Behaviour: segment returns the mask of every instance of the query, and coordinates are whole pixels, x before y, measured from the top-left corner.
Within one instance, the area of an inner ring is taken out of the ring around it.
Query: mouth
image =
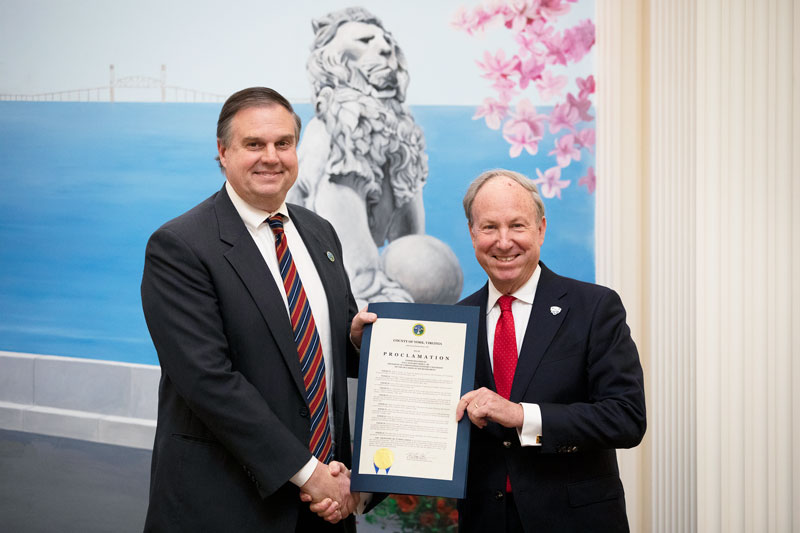
[[[267,178],[272,177],[278,176],[278,175],[282,174],[282,171],[270,170],[257,170],[252,173],[258,176]]]
[[[496,256],[498,255],[493,256],[495,260],[496,260],[501,263],[509,263],[515,260],[520,255],[516,254],[518,255],[504,256]]]

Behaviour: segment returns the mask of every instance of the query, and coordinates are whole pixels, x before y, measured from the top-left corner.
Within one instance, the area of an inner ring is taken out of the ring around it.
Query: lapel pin
[[[550,309],[551,314],[555,316],[556,315],[557,315],[560,313],[562,309],[560,307],[556,306],[551,306]]]
[[[335,257],[333,253],[331,251],[327,251],[326,254],[329,261],[333,262],[335,261]]]

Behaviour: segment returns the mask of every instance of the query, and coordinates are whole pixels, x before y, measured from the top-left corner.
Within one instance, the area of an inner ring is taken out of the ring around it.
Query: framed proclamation
[[[378,315],[378,320],[366,328],[362,340],[354,437],[354,453],[350,490],[465,498],[469,445],[470,420],[466,416],[456,423],[455,412],[461,396],[473,389],[479,314],[478,307],[402,303],[372,303],[368,310]]]

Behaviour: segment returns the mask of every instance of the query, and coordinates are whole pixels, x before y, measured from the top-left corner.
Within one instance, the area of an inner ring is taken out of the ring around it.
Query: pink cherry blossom
[[[554,134],[565,128],[571,131],[574,131],[574,126],[579,120],[578,114],[568,103],[563,103],[555,106],[549,117],[549,131]]]
[[[546,20],[540,18],[534,21],[526,27],[524,31],[536,37],[540,41],[549,39],[553,34],[554,30],[553,26],[549,25]]]
[[[537,45],[540,41],[539,37],[528,31],[528,27],[526,29],[516,34],[514,38],[515,42],[520,45],[520,51],[529,55],[537,53]]]
[[[508,7],[506,4],[505,0],[492,0],[485,6],[485,12],[492,17],[504,17],[506,12],[508,11]]]
[[[464,31],[472,36],[475,23],[475,17],[470,11],[461,5],[455,13],[450,23],[456,29]]]
[[[547,39],[542,41],[547,50],[547,59],[550,64],[560,64],[566,66],[568,60],[566,52],[566,49],[569,43],[565,43],[563,35],[554,34]]]
[[[578,184],[580,186],[586,186],[589,194],[593,194],[595,190],[596,186],[596,177],[595,172],[593,167],[589,167],[586,176],[579,179]]]
[[[472,118],[474,120],[484,117],[487,126],[491,129],[495,130],[499,129],[502,121],[507,116],[508,110],[508,104],[491,98],[486,98],[481,106],[478,107],[475,114]]]
[[[515,40],[520,46],[520,51],[538,57],[540,62],[544,62],[546,53],[539,44],[549,39],[555,29],[551,26],[547,25],[545,21],[541,19],[537,19],[529,24],[515,36]]]
[[[506,103],[510,102],[518,92],[515,90],[516,86],[516,82],[509,78],[499,78],[492,84],[492,88],[497,91],[499,100]]]
[[[540,80],[542,77],[542,73],[546,65],[538,60],[534,57],[527,60],[521,61],[518,66],[518,69],[520,76],[519,84],[522,89],[526,89],[530,82]]]
[[[473,20],[473,31],[484,31],[486,27],[491,21],[494,17],[495,13],[483,9],[479,6],[474,10],[472,14]]]
[[[519,63],[519,58],[515,55],[506,61],[505,53],[501,48],[494,56],[487,51],[484,54],[484,62],[476,61],[479,67],[485,71],[485,74],[481,75],[485,78],[497,81],[499,79],[508,79],[510,75],[514,73]]]
[[[557,65],[569,67],[589,54],[595,43],[595,27],[592,20],[586,20],[566,29],[558,26],[557,19],[571,11],[571,4],[578,0],[488,0],[484,4],[471,10],[459,9],[452,19],[452,25],[471,34],[482,31],[497,22],[512,30],[517,49],[516,54],[508,56],[506,50],[486,51],[478,62],[482,77],[489,80],[495,95],[485,99],[476,109],[473,120],[483,119],[489,129],[501,130],[504,138],[510,145],[508,154],[516,159],[525,151],[535,156],[547,128],[555,136],[553,149],[548,153],[558,165],[543,171],[537,170],[538,182],[545,198],[561,197],[561,190],[569,186],[571,181],[561,179],[561,169],[581,160],[583,148],[593,155],[596,141],[594,127],[585,127],[577,132],[578,123],[590,123],[596,119],[591,113],[592,96],[595,92],[595,79],[591,74],[585,78],[558,75]],[[534,87],[541,102],[555,102],[549,115],[539,114],[526,96]],[[590,194],[594,189],[594,169],[590,167],[580,183],[588,187]],[[575,79],[576,90],[567,94],[567,86]]]
[[[506,4],[505,19],[505,26],[516,32],[521,31],[529,22],[538,18],[539,5],[541,0],[513,0]]]
[[[595,128],[587,128],[577,132],[575,139],[576,144],[580,147],[585,148],[591,153],[593,153],[593,148],[595,144]]]
[[[562,44],[562,49],[569,59],[575,62],[580,61],[589,51],[595,43],[595,27],[592,21],[588,19],[570,29],[565,30],[564,35],[564,40]]]
[[[538,179],[532,181],[538,185],[541,193],[546,198],[550,198],[557,197],[561,200],[561,189],[565,188],[570,185],[571,180],[561,180],[561,167],[556,166],[546,170],[544,174],[537,168],[536,170],[538,177]]]
[[[521,154],[523,147],[529,154],[534,155],[538,152],[538,144],[544,134],[544,121],[547,116],[538,114],[534,106],[527,99],[523,99],[518,102],[514,113],[511,120],[507,121],[503,129],[503,135],[505,140],[512,145],[509,151],[510,157],[517,157]]]
[[[525,97],[518,102],[513,117],[517,120],[525,121],[530,123],[532,128],[536,131],[540,138],[544,135],[544,128],[543,121],[548,117],[538,113],[532,103]]]
[[[579,89],[579,98],[583,99],[587,97],[595,92],[595,81],[593,75],[589,75],[585,80],[579,77],[576,78],[576,83]]]
[[[575,136],[572,134],[568,134],[561,137],[555,141],[555,150],[550,151],[548,155],[556,155],[558,166],[563,168],[569,166],[572,160],[580,161],[581,155],[580,150],[575,147]]]
[[[569,93],[567,97],[568,105],[577,112],[580,119],[587,122],[591,121],[595,118],[587,112],[591,107],[591,102],[588,98],[582,99],[575,98],[572,93]]]
[[[570,6],[562,4],[562,0],[541,0],[540,10],[543,16],[549,19],[553,19],[570,12]]]
[[[536,86],[543,101],[548,102],[554,97],[558,97],[561,93],[567,84],[568,80],[566,76],[554,76],[550,71],[546,71],[541,75],[541,79],[536,82]]]

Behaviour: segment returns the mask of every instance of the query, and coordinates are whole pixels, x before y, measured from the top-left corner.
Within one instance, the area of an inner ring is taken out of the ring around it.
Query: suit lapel
[[[232,246],[224,255],[249,291],[275,341],[301,395],[305,398],[306,392],[300,370],[297,351],[293,338],[293,331],[280,293],[261,254],[228,196],[224,186],[216,196],[215,207],[220,230],[220,239]]]
[[[469,301],[464,303],[468,305],[476,305],[480,307],[478,338],[478,351],[476,361],[475,389],[484,386],[496,392],[496,387],[489,355],[486,324],[487,303],[488,295],[488,283]]]
[[[510,398],[511,402],[519,402],[523,397],[540,362],[568,313],[569,308],[562,299],[566,292],[559,281],[559,278],[542,263],[542,270],[535,296],[528,325],[524,337],[521,350],[514,377]],[[561,307],[557,315],[550,311],[553,306]]]

